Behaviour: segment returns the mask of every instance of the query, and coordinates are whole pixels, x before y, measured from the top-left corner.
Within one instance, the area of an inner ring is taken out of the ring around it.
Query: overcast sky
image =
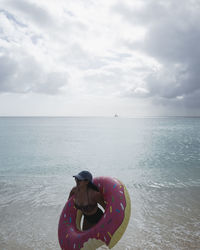
[[[200,0],[194,0],[58,0],[0,0],[0,116],[11,115],[82,116],[113,116],[116,112],[121,116],[132,116],[143,115],[147,116],[168,115],[200,115]]]

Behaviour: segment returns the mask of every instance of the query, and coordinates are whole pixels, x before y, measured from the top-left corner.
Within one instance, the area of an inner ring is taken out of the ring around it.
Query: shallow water
[[[96,176],[113,176],[121,180],[126,186],[130,194],[132,206],[131,218],[127,229],[123,237],[113,249],[198,249],[200,242],[200,133],[200,118],[140,118],[136,119],[120,118],[0,118],[0,249],[59,249],[57,232],[59,217],[74,181],[72,175],[83,169],[88,169]]]

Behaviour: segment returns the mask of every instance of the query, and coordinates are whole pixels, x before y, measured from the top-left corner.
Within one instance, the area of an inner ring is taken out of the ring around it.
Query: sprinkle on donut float
[[[101,246],[105,244],[111,249],[120,239],[125,231],[129,221],[131,209],[130,198],[128,192],[126,188],[118,179],[109,177],[98,177],[93,180],[94,184],[98,187],[103,196],[106,206],[104,214],[98,223],[94,226],[88,230],[81,231],[80,227],[80,223],[82,215],[81,211],[76,209],[74,205],[74,197],[72,196],[67,202],[64,207],[60,217],[58,229],[58,236],[61,249],[66,250],[92,249],[96,249]]]

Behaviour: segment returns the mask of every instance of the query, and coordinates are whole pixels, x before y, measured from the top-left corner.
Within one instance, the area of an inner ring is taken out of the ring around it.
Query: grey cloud
[[[89,92],[102,95],[109,95],[121,90],[122,92],[122,88],[121,84],[123,84],[124,78],[123,70],[118,67],[113,67],[111,68],[107,65],[100,69],[94,70],[90,70],[90,72],[85,74],[84,79],[85,84],[88,88],[87,87],[87,91],[91,91]]]
[[[44,38],[40,35],[33,35],[30,37],[33,44],[37,44],[39,41],[43,39]]]
[[[87,89],[97,89],[101,93],[110,94],[114,94],[118,96],[125,97],[135,97],[142,98],[150,96],[149,90],[146,88],[143,80],[150,71],[148,65],[144,65],[142,61],[138,58],[137,62],[132,53],[111,53],[110,56],[104,57],[104,63],[105,63],[102,67],[97,69],[91,70],[85,74],[84,81],[88,84],[89,88]]]
[[[27,20],[32,20],[33,22],[41,27],[42,26],[52,26],[54,23],[52,18],[49,14],[45,9],[41,7],[36,4],[23,0],[16,0],[14,1],[7,1],[7,5],[8,4],[16,10],[20,11],[24,15],[25,15]]]
[[[7,55],[2,55],[4,56],[0,56],[0,93],[27,93],[31,92],[48,94],[52,95],[56,94],[61,93],[61,88],[68,84],[68,77],[66,73],[52,72],[45,72],[37,62],[32,57],[28,56],[24,57],[19,60],[15,59],[11,56]]]
[[[149,96],[155,96],[160,97],[161,100],[167,99],[168,101],[172,101],[176,104],[177,101],[189,105],[192,103],[198,105],[200,108],[199,101],[194,101],[194,99],[200,99],[200,77],[199,73],[200,57],[200,48],[199,44],[200,36],[200,6],[199,1],[155,1],[151,0],[144,4],[144,8],[140,9],[141,10],[132,9],[124,4],[117,5],[112,9],[122,16],[127,21],[133,25],[138,24],[147,28],[147,33],[143,43],[132,43],[124,40],[124,44],[132,50],[139,50],[154,58],[162,65],[162,69],[149,75],[146,79],[146,83],[149,91]],[[185,96],[181,99],[176,98],[180,96]]]
[[[104,59],[100,57],[96,57],[92,56],[82,48],[81,47],[78,43],[75,43],[66,49],[67,51],[61,56],[61,60],[66,63],[74,66],[77,67],[82,70],[95,69],[102,67],[106,64],[105,60]]]
[[[6,10],[2,9],[0,9],[0,13],[3,13],[8,19],[12,21],[18,25],[22,27],[27,27],[27,25],[26,25],[17,19],[13,14]]]
[[[136,98],[145,98],[150,97],[149,91],[145,88],[139,87],[131,87],[133,88],[129,88],[129,89],[122,92],[121,95],[121,96],[125,97]]]
[[[148,69],[144,66],[143,67],[139,65],[135,66],[128,65],[121,67],[121,63],[115,66],[112,66],[111,60],[115,61],[115,57],[111,57],[110,62],[108,59],[107,65],[98,70],[90,70],[90,72],[85,75],[84,80],[88,84],[89,88],[87,89],[95,89],[99,91],[97,92],[108,94],[114,94],[123,97],[132,97],[134,96],[139,98],[148,96],[149,92],[142,84],[142,79],[145,75]]]
[[[12,75],[14,76],[16,71],[17,64],[13,61],[8,59],[6,56],[2,56],[1,58],[0,56],[0,92],[8,91],[13,88],[9,85],[11,84],[7,85],[5,84],[8,83],[10,79],[11,74]]]
[[[164,13],[166,12],[161,3],[161,2],[156,1],[148,0],[148,2],[145,1],[144,5],[141,11],[136,8],[134,8],[134,5],[132,8],[124,3],[125,2],[119,2],[112,7],[112,11],[113,11],[121,15],[124,19],[132,24],[137,25],[149,25],[156,21],[155,18],[156,15],[158,19],[159,18],[162,18]]]
[[[196,92],[190,95],[187,95],[183,100],[183,104],[191,108],[199,108],[200,106],[200,89],[196,90],[198,91],[194,91]],[[199,112],[199,109],[198,110]]]
[[[95,82],[102,85],[100,86],[111,85],[115,85],[121,82],[122,78],[122,74],[120,78],[120,74],[119,72],[115,72],[110,70],[108,71],[109,70],[102,72],[95,72],[90,75],[85,76],[85,80],[90,82],[95,83]]]
[[[68,84],[68,80],[67,79],[68,75],[65,73],[54,72],[50,72],[50,73],[43,75],[42,79],[40,80],[40,84],[36,84],[33,89],[34,92],[47,94],[52,95],[58,94],[61,93],[61,89],[67,85]]]

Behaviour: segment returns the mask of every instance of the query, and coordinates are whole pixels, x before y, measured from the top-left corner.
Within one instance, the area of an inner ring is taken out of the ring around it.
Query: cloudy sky
[[[41,115],[52,116],[113,116],[116,112],[121,116],[189,115],[200,115],[200,0],[77,0],[0,0],[0,116],[12,115],[17,116]]]

